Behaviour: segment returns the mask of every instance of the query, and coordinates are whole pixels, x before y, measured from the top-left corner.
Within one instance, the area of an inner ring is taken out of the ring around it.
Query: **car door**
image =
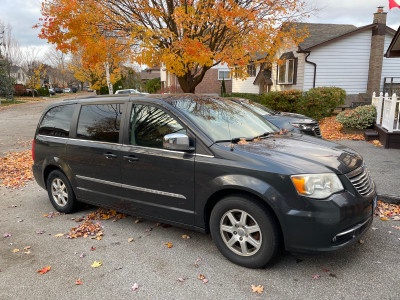
[[[81,106],[79,116],[76,122],[75,135],[70,140],[67,147],[67,151],[68,163],[75,178],[77,194],[78,198],[100,205],[108,206],[112,206],[117,209],[123,209],[124,207],[121,198],[121,182],[120,163],[121,159],[120,154],[120,127],[122,115],[125,104],[121,103],[89,103]]]
[[[178,120],[164,109],[154,105],[134,104],[129,115],[129,127],[126,133],[130,136],[124,140],[128,143],[122,146],[121,162],[122,182],[125,197],[129,202],[130,212],[145,216],[150,216],[166,221],[170,220],[176,222],[187,224],[194,224],[194,152],[174,151],[163,149],[163,136],[172,133],[186,133],[186,130]]]

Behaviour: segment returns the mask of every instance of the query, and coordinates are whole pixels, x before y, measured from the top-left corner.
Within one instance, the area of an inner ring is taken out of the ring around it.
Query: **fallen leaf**
[[[167,246],[167,248],[172,248],[173,246],[173,244],[169,242],[164,243],[162,244]]]
[[[372,230],[378,230],[378,228],[376,227],[371,227]]]
[[[132,287],[131,289],[134,291],[138,290],[139,287],[137,283],[135,283]]]
[[[144,231],[148,232],[152,231],[152,228],[148,228]]]
[[[75,283],[77,285],[81,285],[84,283],[82,281],[78,279]]]
[[[28,246],[24,247],[24,249],[25,251],[30,249],[31,247],[32,246]]]
[[[321,268],[324,272],[328,272],[329,270],[323,267]]]
[[[129,242],[133,242],[135,240],[133,238],[129,238],[128,241]]]
[[[137,219],[133,222],[136,224],[141,222],[143,220],[139,219]]]
[[[192,238],[188,235],[182,235],[182,238],[185,239],[189,239]]]
[[[205,279],[205,276],[203,274],[199,274],[198,279],[203,280]]]
[[[239,142],[236,144],[241,145],[248,144],[248,143],[245,139],[241,138]]]
[[[2,181],[1,185],[7,188],[11,189],[15,189],[19,188],[23,186],[29,181],[33,180],[32,166],[33,164],[31,150],[24,150],[26,151],[9,153],[4,157],[0,157],[0,182]]]
[[[204,282],[202,283],[208,283],[208,281],[210,280],[206,279],[201,280]]]
[[[30,254],[31,253],[30,249],[29,251],[25,251],[24,254]]]
[[[390,219],[386,217],[382,217],[381,220],[384,221],[388,221]]]
[[[392,226],[392,228],[394,228],[398,230],[400,230],[400,227],[398,226]]]
[[[180,282],[184,282],[186,280],[182,278],[178,278],[179,283]]]
[[[260,285],[256,286],[255,285],[251,285],[252,291],[253,293],[257,293],[259,294],[263,292],[264,287]]]
[[[19,222],[20,223],[24,221],[25,220],[21,219],[16,222]]]
[[[389,234],[392,234],[392,231],[388,231]]]
[[[99,236],[94,239],[98,240],[101,240],[102,238],[102,236]]]
[[[84,258],[86,255],[83,253],[81,253],[80,256],[80,258]]]
[[[96,249],[97,248],[92,246],[90,249],[90,251],[95,251]]]
[[[335,278],[337,278],[337,275],[333,273],[329,273],[329,276]]]
[[[118,267],[116,267],[115,270],[120,270],[124,267],[120,266]]]
[[[10,237],[13,235],[9,233],[6,233],[2,236],[6,238],[6,237]]]
[[[366,242],[363,240],[359,240],[360,245],[361,244],[364,244]]]
[[[320,279],[320,275],[319,275],[315,274],[317,275],[312,275],[313,279]]]
[[[51,270],[51,268],[52,267],[48,266],[42,269],[37,271],[38,272],[41,274],[44,274]]]
[[[36,231],[37,234],[44,234],[46,232],[44,231]]]
[[[53,237],[57,237],[56,238],[64,236],[66,234],[60,233],[58,234],[57,234]]]
[[[13,249],[12,252],[15,253],[19,252],[21,250],[19,249]]]
[[[161,223],[155,223],[155,225],[153,226],[157,227],[161,226]]]
[[[94,262],[91,266],[91,267],[96,268],[101,266],[102,264],[102,262],[100,261],[96,262],[98,261],[94,261]]]

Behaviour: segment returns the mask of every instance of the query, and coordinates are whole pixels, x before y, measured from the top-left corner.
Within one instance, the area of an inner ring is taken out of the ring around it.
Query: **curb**
[[[383,194],[379,194],[377,199],[388,203],[400,205],[400,197],[398,196]]]

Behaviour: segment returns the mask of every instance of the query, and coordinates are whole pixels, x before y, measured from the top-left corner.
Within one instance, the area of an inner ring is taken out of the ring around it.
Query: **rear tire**
[[[210,221],[210,229],[213,240],[217,247],[224,256],[231,261],[239,265],[250,268],[260,268],[264,267],[275,257],[279,250],[281,238],[278,224],[270,211],[260,203],[253,199],[244,195],[227,196],[217,203],[211,212]]]
[[[65,213],[69,213],[73,212],[76,206],[77,201],[71,185],[68,179],[62,171],[58,170],[53,170],[49,175],[47,179],[47,189],[50,201],[55,209],[60,212]]]

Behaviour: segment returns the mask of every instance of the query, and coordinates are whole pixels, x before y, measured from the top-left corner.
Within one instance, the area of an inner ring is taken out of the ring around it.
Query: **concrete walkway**
[[[350,148],[351,148],[361,154],[364,159],[370,173],[377,186],[377,191],[380,196],[380,200],[384,200],[392,202],[396,202],[400,204],[400,149],[385,149],[382,147],[375,147],[373,144],[363,141],[342,140],[337,142]]]

